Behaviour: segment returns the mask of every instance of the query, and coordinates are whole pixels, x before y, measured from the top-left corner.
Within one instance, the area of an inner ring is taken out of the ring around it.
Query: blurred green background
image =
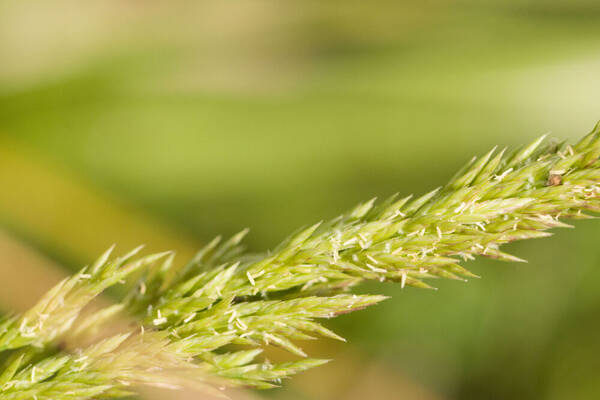
[[[267,250],[298,227],[335,216],[363,199],[426,191],[444,183],[463,162],[497,144],[515,146],[544,133],[573,140],[589,131],[600,117],[600,3],[596,0],[536,0],[322,1],[282,2],[274,0],[206,1],[148,1],[2,0],[0,6],[0,275],[3,290],[0,307],[6,311],[27,306],[60,275],[86,264],[114,241],[122,250],[144,242],[150,250],[177,249],[180,262],[217,233],[231,234],[250,226],[249,250]],[[312,345],[313,354],[336,359],[325,367],[304,374],[271,392],[237,393],[235,397],[301,400],[365,399],[591,399],[600,397],[600,290],[599,223],[587,220],[546,240],[512,245],[510,250],[531,262],[521,266],[481,260],[467,265],[484,278],[467,284],[439,282],[437,292],[378,285],[363,286],[360,291],[382,292],[394,298],[372,309],[331,322],[350,341],[343,346],[327,341]],[[200,398],[193,395],[165,392],[160,399]]]

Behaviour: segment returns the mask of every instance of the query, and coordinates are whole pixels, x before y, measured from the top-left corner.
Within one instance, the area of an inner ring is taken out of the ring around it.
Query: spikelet
[[[172,254],[163,253],[132,260],[138,249],[111,262],[109,251],[94,264],[56,286],[27,313],[0,321],[0,351],[16,348],[0,373],[0,399],[73,399],[106,398],[129,394],[132,384],[146,384],[172,388],[191,386],[207,391],[214,383],[269,388],[278,385],[281,379],[327,362],[309,358],[296,341],[321,337],[345,340],[318,321],[365,308],[386,299],[382,296],[348,294],[349,290],[364,280],[395,281],[402,287],[430,288],[432,278],[460,280],[477,277],[460,264],[478,256],[513,262],[525,261],[499,249],[505,243],[548,236],[551,228],[571,227],[560,218],[582,219],[600,211],[600,124],[575,146],[559,145],[542,137],[508,155],[495,149],[469,163],[444,186],[419,197],[392,198],[377,205],[374,198],[330,222],[313,225],[292,236],[271,253],[261,256],[243,254],[242,240],[247,229],[223,242],[220,237],[207,244],[185,267],[175,268]],[[82,334],[126,311],[140,318],[139,330],[110,336],[72,355],[52,348],[51,343],[63,337],[67,330]],[[75,323],[83,307],[108,287],[131,277],[137,271],[145,272],[123,302],[101,310]],[[301,359],[275,365],[259,358],[264,346],[279,346]],[[224,346],[245,345],[243,351]]]

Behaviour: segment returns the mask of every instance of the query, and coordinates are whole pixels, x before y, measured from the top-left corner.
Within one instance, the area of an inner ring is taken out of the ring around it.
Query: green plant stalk
[[[585,212],[600,212],[600,124],[574,146],[549,141],[544,137],[507,155],[494,149],[479,159],[474,159],[445,186],[416,199],[394,197],[376,207],[374,199],[325,224],[318,224],[297,233],[268,255],[245,255],[240,244],[245,231],[222,243],[216,239],[200,251],[193,261],[178,269],[166,253],[143,259],[133,267],[121,259],[108,263],[108,255],[103,256],[89,274],[87,269],[52,291],[31,312],[4,322],[0,336],[0,350],[20,348],[21,354],[10,359],[0,379],[0,399],[39,398],[105,398],[118,396],[130,385],[150,382],[176,386],[210,382],[210,376],[226,384],[267,388],[279,383],[280,379],[325,361],[308,359],[275,365],[265,361],[254,361],[264,346],[270,344],[281,347],[300,357],[307,356],[295,341],[322,336],[344,340],[316,321],[360,309],[383,300],[383,296],[345,294],[363,280],[396,281],[402,286],[431,287],[424,281],[433,278],[464,279],[475,276],[460,265],[460,261],[482,256],[508,261],[524,261],[499,249],[501,245],[512,241],[549,236],[548,229],[568,226],[560,218],[590,218]],[[140,333],[109,338],[81,351],[89,360],[84,367],[72,369],[75,355],[56,352],[25,363],[27,354],[44,349],[67,332],[61,326],[77,326],[70,334],[85,335],[120,313],[132,313],[142,322]],[[145,274],[123,302],[100,311],[73,324],[84,305],[108,286],[128,277],[132,271],[144,270]],[[134,355],[143,348],[131,345],[140,341],[156,343],[147,347],[171,361],[159,377],[152,374],[152,367],[139,362]],[[80,385],[84,381],[87,385],[70,397],[55,389]],[[34,369],[45,372],[25,386],[23,380]],[[57,296],[70,306],[67,313],[52,305]],[[98,352],[93,349],[107,342],[119,343],[108,351]],[[102,363],[103,358],[116,357],[120,362]],[[231,345],[245,345],[246,349],[233,351]]]

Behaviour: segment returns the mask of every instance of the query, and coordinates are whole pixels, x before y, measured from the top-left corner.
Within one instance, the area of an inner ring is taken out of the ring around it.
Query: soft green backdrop
[[[545,133],[572,140],[587,132],[600,117],[600,3],[591,0],[419,1],[216,1],[53,1],[0,1],[0,183],[3,191],[0,214],[4,230],[71,270],[87,262],[111,242],[175,246],[183,256],[218,233],[230,234],[250,226],[249,249],[269,249],[297,227],[335,216],[357,202],[375,196],[426,191],[445,182],[463,162],[495,145],[517,145]],[[440,291],[404,290],[389,285],[370,285],[360,289],[394,296],[382,305],[332,323],[350,342],[345,348],[326,342],[314,351],[342,359],[287,384],[284,388],[259,395],[280,399],[355,399],[358,393],[369,393],[371,398],[430,399],[591,399],[600,396],[600,344],[597,339],[600,326],[600,280],[599,223],[588,220],[547,240],[513,245],[511,250],[531,263],[519,266],[479,260],[468,265],[484,278],[464,284],[439,282]]]

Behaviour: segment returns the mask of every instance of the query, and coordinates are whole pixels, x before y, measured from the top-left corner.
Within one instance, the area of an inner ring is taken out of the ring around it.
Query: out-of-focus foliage
[[[62,173],[104,192],[179,233],[181,252],[189,251],[190,242],[206,242],[216,233],[233,233],[246,226],[253,228],[248,240],[253,250],[263,250],[305,222],[331,217],[367,196],[417,193],[447,181],[448,174],[481,148],[523,142],[549,130],[557,137],[573,138],[599,119],[600,7],[594,0],[512,1],[299,2],[253,1],[237,2],[79,2],[67,0],[51,3],[9,0],[0,3],[0,180],[4,192],[0,199],[0,212],[4,226],[65,263],[75,267],[114,241],[145,241],[161,244],[160,223],[132,225],[130,214],[110,213],[115,229],[110,238],[103,229],[108,211],[88,212],[86,222],[64,218],[98,208],[92,197],[56,191]],[[594,245],[599,231],[592,223],[582,222],[574,232],[562,232],[543,242],[511,246],[510,251],[532,261],[529,265],[486,267],[486,278],[465,287],[456,283],[442,284],[443,291],[431,293],[385,289],[395,299],[362,316],[343,318],[337,328],[372,362],[386,362],[385,369],[406,377],[443,398],[592,398],[598,395],[596,321],[600,310],[598,256]],[[287,398],[346,398],[361,385],[345,381],[329,391],[313,388],[337,385],[315,376],[310,384],[296,386],[272,395]],[[488,262],[478,261],[471,268],[477,272]]]

